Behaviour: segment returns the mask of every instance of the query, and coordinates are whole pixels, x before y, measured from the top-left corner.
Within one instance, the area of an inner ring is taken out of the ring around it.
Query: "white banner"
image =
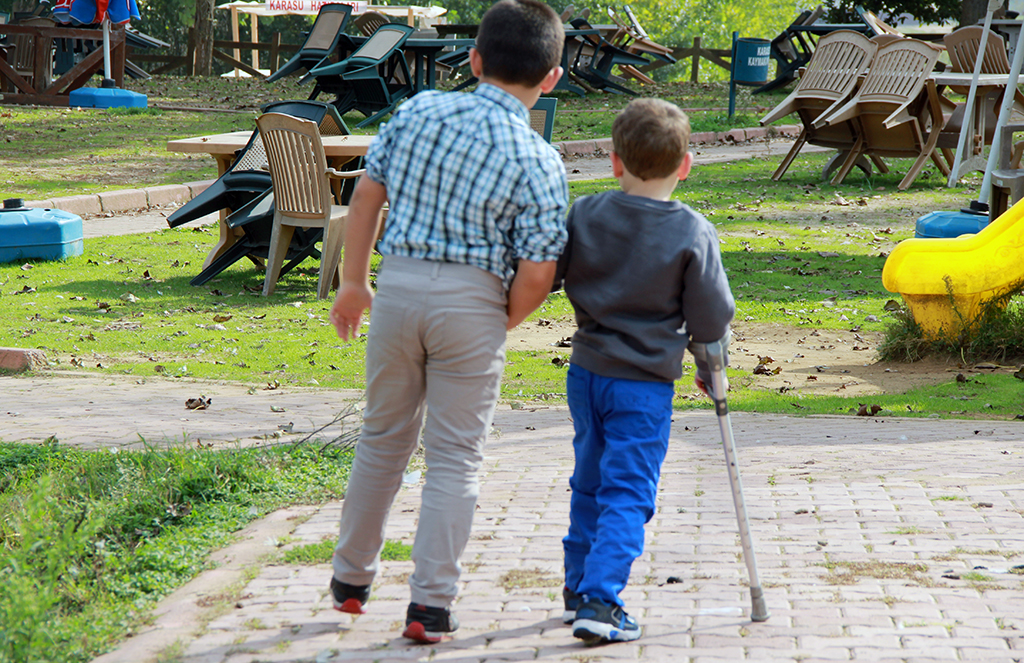
[[[317,14],[322,6],[326,4],[346,4],[353,6],[353,13],[357,14],[365,12],[368,6],[368,2],[361,0],[266,0],[265,5],[267,11],[294,14]]]

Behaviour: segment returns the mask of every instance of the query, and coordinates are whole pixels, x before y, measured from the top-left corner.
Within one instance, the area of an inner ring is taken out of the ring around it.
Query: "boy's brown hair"
[[[642,180],[669,176],[678,169],[688,150],[690,126],[687,115],[675,105],[659,99],[645,98],[631,101],[627,106],[614,120],[612,130],[613,149],[628,172]]]
[[[509,84],[518,84],[532,87],[541,83],[548,72],[560,63],[564,40],[564,28],[559,17],[550,6],[537,0],[500,0],[487,11],[481,20],[476,41],[476,48],[480,55],[484,75]]]

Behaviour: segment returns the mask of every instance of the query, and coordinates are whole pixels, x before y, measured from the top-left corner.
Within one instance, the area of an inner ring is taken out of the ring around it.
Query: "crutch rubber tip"
[[[763,622],[768,620],[770,616],[764,597],[762,587],[755,587],[751,589],[752,606],[751,615],[752,622]]]

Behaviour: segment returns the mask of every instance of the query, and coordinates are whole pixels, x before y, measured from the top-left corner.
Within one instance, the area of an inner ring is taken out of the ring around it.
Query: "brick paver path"
[[[1024,488],[1021,484],[1021,423],[851,417],[802,418],[736,413],[732,417],[761,576],[772,617],[765,623],[749,622],[750,601],[716,418],[708,411],[678,413],[661,484],[659,509],[649,528],[647,549],[635,566],[623,599],[646,630],[638,642],[585,649],[560,622],[561,537],[566,527],[572,427],[565,408],[499,409],[489,449],[474,534],[464,557],[463,589],[454,607],[463,625],[454,640],[432,647],[413,645],[399,636],[408,596],[409,562],[387,562],[375,585],[369,614],[355,618],[332,611],[326,589],[330,566],[261,565],[228,593],[201,577],[176,598],[172,612],[200,618],[201,626],[164,626],[184,663],[245,663],[259,661],[552,661],[585,662],[628,660],[680,662],[757,661],[1024,661],[1024,584],[1012,567],[1024,563]],[[172,440],[255,438],[273,432],[286,416],[298,429],[328,422],[353,393],[289,390],[255,394],[231,384],[122,380],[92,376],[1,377],[0,439],[40,439],[49,436],[89,446],[124,445],[165,434]],[[303,512],[309,519],[277,519],[298,543],[333,538],[341,503]],[[387,536],[409,542],[415,529],[420,480],[403,488],[392,511]],[[151,653],[153,628],[100,661],[142,661]],[[186,412],[183,399],[201,391],[213,400],[210,411]],[[274,544],[255,535],[246,545],[253,554],[272,553]]]

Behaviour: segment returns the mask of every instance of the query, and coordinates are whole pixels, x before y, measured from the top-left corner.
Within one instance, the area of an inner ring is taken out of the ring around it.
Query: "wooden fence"
[[[731,49],[707,49],[702,47],[702,37],[694,37],[692,47],[673,47],[672,56],[679,62],[690,61],[690,72],[689,81],[695,83],[699,81],[700,60],[703,59],[725,70],[728,74],[731,70],[731,59],[732,53]],[[644,72],[648,72],[668,65],[664,62],[658,62],[641,68]]]
[[[281,57],[296,52],[301,46],[290,44],[281,44],[280,33],[274,33],[270,42],[214,41],[214,57],[252,76],[263,76],[265,72],[259,72],[249,64],[238,59],[241,51],[257,51],[261,53],[259,60],[268,62],[266,68],[272,73],[282,65]],[[719,67],[728,73],[731,69],[731,49],[703,49],[701,37],[695,37],[691,47],[675,47],[672,51],[673,58],[681,62],[690,61],[690,82],[698,82],[701,60],[705,60],[712,65]],[[134,62],[163,63],[149,71],[154,75],[170,73],[181,68],[186,75],[195,75],[191,56],[182,56],[129,52],[129,58]],[[648,72],[668,65],[662,61],[640,68],[644,71]],[[190,37],[188,52],[193,53],[192,42]],[[267,52],[269,59],[263,58],[263,52]]]
[[[270,42],[214,41],[213,58],[223,61],[233,68],[243,71],[251,76],[262,77],[266,75],[249,64],[239,59],[240,52],[246,51],[262,53],[258,60],[265,61],[262,52],[267,51],[268,70],[272,73],[282,65],[282,56],[289,56],[298,50],[300,45],[282,44],[280,33],[274,33]],[[163,63],[156,67],[148,70],[153,75],[166,74],[181,69],[185,75],[195,75],[194,61],[191,55],[184,56],[131,52],[128,57],[134,62]],[[193,41],[190,33],[188,53],[194,53]]]

